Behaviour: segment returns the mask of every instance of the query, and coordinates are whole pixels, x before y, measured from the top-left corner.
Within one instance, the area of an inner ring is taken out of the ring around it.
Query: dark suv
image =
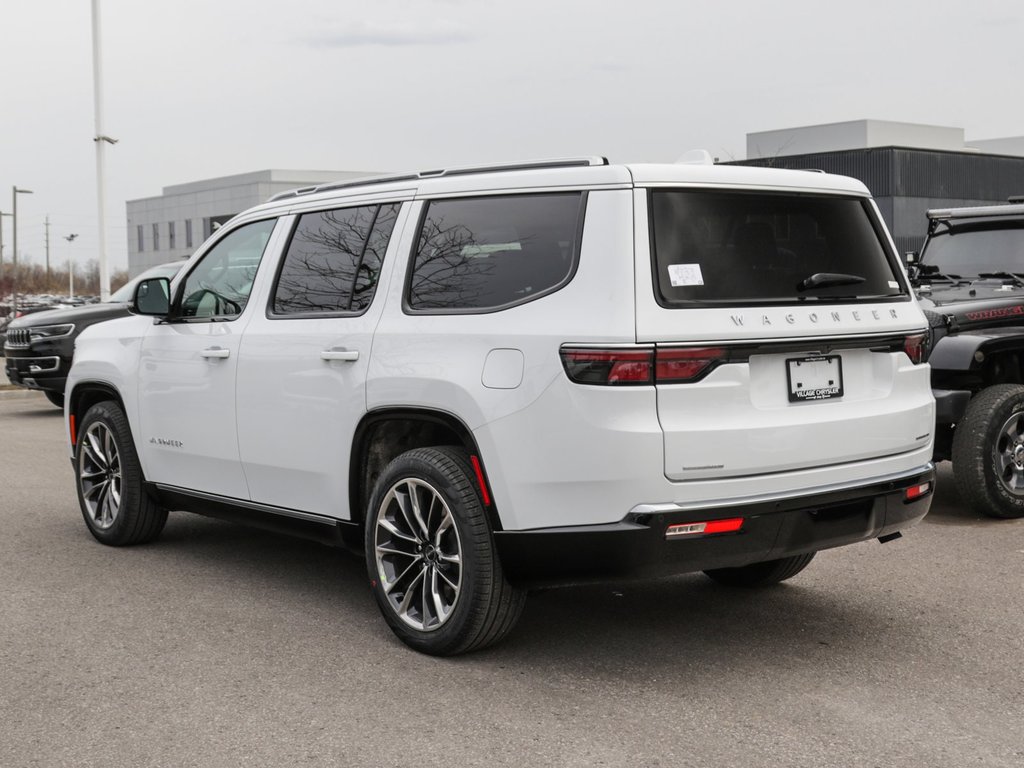
[[[932,382],[937,404],[935,460],[952,460],[956,485],[965,504],[986,515],[1003,518],[1024,517],[1024,206],[1014,197],[1013,204],[928,211],[928,234],[919,259],[911,259],[910,273],[930,326]]]
[[[156,277],[173,278],[185,262],[181,261],[152,267],[113,293],[106,302],[78,307],[37,312],[13,319],[6,329],[6,337],[3,347],[6,360],[6,374],[13,384],[42,391],[54,406],[63,408],[66,379],[72,362],[75,340],[83,329],[101,321],[126,316],[137,283],[144,279]]]

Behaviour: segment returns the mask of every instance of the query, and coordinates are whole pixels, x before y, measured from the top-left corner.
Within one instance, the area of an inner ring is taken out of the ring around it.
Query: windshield
[[[1001,273],[1024,274],[1024,222],[1016,226],[1003,225],[1000,229],[989,228],[951,229],[934,234],[928,240],[920,261],[941,274],[951,277],[975,277],[983,273]]]
[[[136,277],[132,279],[116,291],[111,294],[108,300],[109,303],[128,303],[132,301],[136,285],[141,281],[145,279],[157,277],[165,277],[172,279],[178,273],[185,262],[183,260],[181,263],[160,265],[145,271]]]
[[[867,202],[860,198],[790,193],[689,190],[655,190],[650,194],[656,281],[662,305],[670,307],[709,303],[791,303],[825,301],[875,300],[903,296],[902,282],[883,243],[882,233],[873,223]]]

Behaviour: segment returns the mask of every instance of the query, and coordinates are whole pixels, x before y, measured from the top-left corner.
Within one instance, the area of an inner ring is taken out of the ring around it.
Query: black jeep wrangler
[[[952,459],[955,482],[965,504],[982,514],[1003,518],[1024,517],[1024,203],[1024,199],[1011,198],[1012,204],[928,211],[928,234],[919,257],[910,253],[909,273],[930,323],[932,383],[937,405],[935,461]]]

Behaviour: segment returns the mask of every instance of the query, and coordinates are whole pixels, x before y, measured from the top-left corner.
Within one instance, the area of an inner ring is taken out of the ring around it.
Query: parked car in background
[[[15,319],[39,312],[54,309],[53,304],[38,304],[26,306],[19,306],[17,311],[12,310],[6,315],[0,319],[0,351],[6,342],[7,328]],[[5,354],[1,350],[0,354]],[[4,309],[11,309],[6,307]]]
[[[7,325],[3,346],[5,358],[5,368],[8,379],[14,384],[41,391],[56,407],[63,407],[66,378],[71,365],[75,342],[82,330],[96,323],[126,315],[136,286],[141,280],[153,277],[174,277],[183,265],[183,261],[154,266],[112,293],[107,302],[63,309],[53,309],[47,305],[36,310],[26,308]]]
[[[1002,518],[1024,517],[1024,204],[928,210],[928,233],[919,258],[912,259],[908,269],[930,326],[929,355],[937,413],[935,460],[952,460],[954,478],[963,502],[984,515]]]

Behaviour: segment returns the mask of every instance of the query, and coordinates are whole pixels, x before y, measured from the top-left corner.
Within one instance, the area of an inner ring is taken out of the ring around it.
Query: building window
[[[140,253],[144,251],[144,229],[142,225],[137,225],[137,240],[138,250]]]
[[[174,250],[176,245],[175,242],[175,222],[171,221],[173,222],[168,222],[168,247],[170,250]]]
[[[186,248],[191,249],[193,246],[192,219],[185,219],[185,236],[186,242],[185,244]]]
[[[155,222],[152,226],[153,240],[153,250],[156,251],[160,249],[159,242],[159,224]]]

